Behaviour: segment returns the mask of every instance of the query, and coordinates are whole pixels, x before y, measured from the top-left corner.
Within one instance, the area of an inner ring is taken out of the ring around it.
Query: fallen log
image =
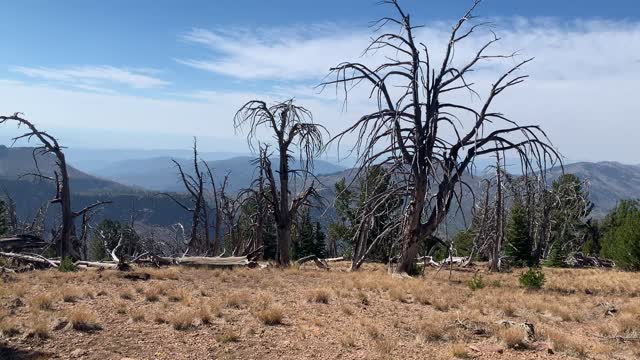
[[[573,267],[579,268],[592,267],[601,267],[610,268],[615,266],[614,262],[610,260],[585,255],[581,252],[575,252],[567,257],[565,262],[568,266]]]
[[[35,266],[36,265],[43,268],[52,267],[55,261],[50,260],[39,257],[28,255],[13,253],[4,252],[0,252],[0,256],[24,262],[29,263]]]
[[[251,267],[257,265],[257,262],[251,261],[246,257],[185,257],[173,259],[177,265],[200,267],[227,267],[246,266]]]
[[[0,249],[5,251],[12,252],[20,251],[24,249],[38,249],[44,247],[49,244],[42,239],[36,236],[28,234],[19,234],[6,237],[0,238]]]
[[[319,258],[315,255],[311,255],[299,259],[295,262],[299,265],[301,265],[307,262],[312,261],[316,264],[316,266],[322,269],[327,270],[329,269],[329,267],[325,260]]]

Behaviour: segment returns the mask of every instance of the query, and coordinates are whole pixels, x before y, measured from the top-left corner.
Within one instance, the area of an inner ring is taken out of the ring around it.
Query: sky
[[[389,7],[377,5],[375,0],[274,1],[252,0],[185,1],[153,0],[77,0],[57,1],[39,0],[1,1],[0,114],[19,112],[70,147],[97,148],[165,149],[189,148],[194,135],[204,151],[248,152],[244,136],[233,131],[233,115],[242,104],[251,99],[277,101],[292,98],[312,111],[315,121],[326,126],[332,134],[338,132],[375,107],[364,89],[354,91],[345,107],[344,97],[333,88],[321,92],[315,87],[325,79],[331,66],[347,60],[359,62],[373,32],[369,22],[392,13]],[[595,161],[614,160],[626,163],[640,163],[636,142],[640,129],[640,3],[636,0],[536,0],[484,0],[476,11],[477,21],[492,21],[492,30],[502,38],[494,51],[504,53],[518,52],[517,59],[536,57],[525,69],[530,78],[504,95],[496,105],[499,111],[522,124],[540,124],[566,159]],[[417,33],[418,39],[429,45],[435,57],[444,50],[446,33],[470,4],[472,0],[400,0],[415,24],[425,25]],[[505,63],[480,68],[476,77],[480,94],[500,75]],[[474,53],[488,32],[468,42],[458,51],[460,62]],[[6,127],[0,129],[0,142],[6,142],[17,130]],[[459,100],[478,105],[478,99],[463,95]],[[361,61],[376,63],[375,53]]]

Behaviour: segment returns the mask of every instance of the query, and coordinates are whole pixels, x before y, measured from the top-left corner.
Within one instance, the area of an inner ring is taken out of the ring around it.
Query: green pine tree
[[[311,255],[315,255],[316,248],[314,234],[314,227],[311,221],[310,214],[308,208],[305,208],[302,212],[300,221],[296,228],[296,242],[293,248],[293,252],[292,257],[295,259],[299,259]]]
[[[321,227],[320,222],[316,222],[315,228],[314,230],[315,250],[314,254],[320,258],[326,258],[326,236]]]
[[[509,220],[506,231],[506,255],[513,257],[515,266],[530,266],[532,263],[532,251],[533,245],[530,235],[526,209],[517,201],[516,201],[511,208]]]
[[[640,202],[632,200],[626,200],[620,202],[617,207],[608,214],[603,222],[603,236],[601,242],[602,248],[601,255],[614,261],[617,267],[625,270],[636,271],[640,271]]]
[[[8,210],[4,201],[5,200],[0,200],[0,236],[6,235],[9,230],[8,219]]]

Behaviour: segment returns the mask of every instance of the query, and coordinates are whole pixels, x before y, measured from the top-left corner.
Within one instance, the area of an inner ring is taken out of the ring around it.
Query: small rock
[[[83,356],[88,352],[84,349],[81,349],[79,348],[74,350],[69,354],[73,357],[79,357]]]

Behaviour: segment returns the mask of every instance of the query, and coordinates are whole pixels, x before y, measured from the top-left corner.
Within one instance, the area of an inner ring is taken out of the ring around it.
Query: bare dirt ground
[[[408,279],[389,276],[380,265],[368,265],[359,273],[346,272],[346,264],[335,264],[330,271],[317,270],[312,265],[284,270],[274,269],[200,270],[179,268],[135,270],[150,275],[149,280],[132,280],[115,271],[83,271],[75,273],[40,271],[4,276],[0,284],[0,359],[301,359],[439,359],[462,358],[485,359],[563,359],[567,358],[636,359],[640,357],[640,277],[636,274],[613,271],[545,269],[547,281],[543,290],[533,291],[520,288],[517,280],[520,270],[509,274],[483,274],[484,288],[472,291],[467,283],[473,274],[430,270],[424,277]],[[534,324],[535,336],[527,340],[523,322]],[[509,327],[497,323],[508,319],[516,325]]]

